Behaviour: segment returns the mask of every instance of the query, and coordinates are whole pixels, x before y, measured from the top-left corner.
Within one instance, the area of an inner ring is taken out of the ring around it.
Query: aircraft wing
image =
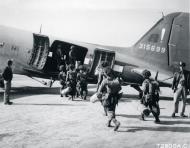
[[[158,80],[160,79],[156,80],[159,82],[160,87],[171,87],[171,83],[167,82],[164,80]],[[142,76],[142,73],[144,69],[140,68],[136,68],[132,69],[133,72],[138,74]],[[150,69],[151,73],[151,78],[149,79],[154,80],[155,80],[156,72],[151,70]],[[171,79],[171,78],[172,77],[168,78]],[[159,74],[158,75],[159,77]]]
[[[41,71],[30,68],[23,68],[23,69],[26,73],[27,76],[32,77],[47,78],[49,79],[50,78],[58,79],[58,72],[51,72]]]

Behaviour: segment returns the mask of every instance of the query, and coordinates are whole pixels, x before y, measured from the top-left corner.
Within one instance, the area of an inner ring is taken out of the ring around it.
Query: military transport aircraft
[[[110,65],[115,71],[119,73],[124,83],[132,86],[136,88],[142,83],[143,79],[141,74],[142,70],[147,69],[154,71],[159,71],[159,74],[164,74],[168,79],[172,78],[173,71],[176,64],[182,61],[186,63],[186,69],[190,74],[190,48],[189,13],[178,12],[172,13],[162,17],[144,36],[137,41],[135,45],[129,48],[113,47],[98,45],[93,44],[60,39],[16,29],[3,26],[0,26],[0,73],[6,65],[6,61],[9,59],[14,59],[14,73],[25,75],[32,77],[50,78],[54,80],[56,79],[59,71],[58,66],[63,55],[65,56],[64,60],[69,60],[70,54],[75,54],[77,60],[87,66],[90,74],[89,81],[93,82],[96,78],[95,75],[97,68],[102,61],[108,61]],[[159,80],[160,86],[167,87],[171,85],[165,81]],[[71,46],[75,47],[71,53]]]

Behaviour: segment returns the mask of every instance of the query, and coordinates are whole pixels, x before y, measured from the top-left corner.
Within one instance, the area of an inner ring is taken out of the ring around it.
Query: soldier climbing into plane
[[[65,57],[66,59],[66,54],[63,49],[61,44],[58,44],[56,50],[54,57],[57,62],[57,64],[58,70],[62,64],[63,65],[65,66],[66,64],[66,60]]]

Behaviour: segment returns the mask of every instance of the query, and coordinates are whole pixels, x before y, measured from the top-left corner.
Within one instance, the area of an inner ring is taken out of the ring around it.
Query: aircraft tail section
[[[137,58],[142,60],[146,62],[147,63],[152,64],[152,66],[156,66],[158,69],[168,68],[169,64],[170,66],[170,62],[169,43],[172,30],[173,23],[175,18],[181,14],[180,12],[176,12],[178,13],[173,13],[166,16],[162,18],[141,38],[137,42],[133,47],[133,54],[135,54]]]
[[[169,64],[170,66],[174,66],[179,63],[179,61],[185,62],[186,64],[186,70],[190,71],[190,33],[189,22],[189,18],[190,14],[188,13],[182,13],[175,17],[175,18],[173,22],[170,38],[168,42],[169,52]]]

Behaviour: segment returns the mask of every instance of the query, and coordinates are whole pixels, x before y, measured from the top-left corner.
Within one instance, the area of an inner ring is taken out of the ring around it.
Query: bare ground
[[[173,107],[171,95],[172,93],[170,89],[162,89],[162,95],[160,103],[161,113],[160,120],[161,118],[161,124],[155,124],[152,116],[146,118],[146,121],[139,121],[139,101],[137,98],[137,92],[129,87],[123,87],[124,95],[116,110],[117,118],[122,124],[117,133],[113,131],[113,127],[109,128],[106,125],[107,118],[103,114],[103,109],[99,102],[95,103],[94,104],[88,101],[82,101],[78,99],[75,101],[71,101],[66,98],[61,98],[59,95],[59,84],[56,82],[53,88],[49,88],[42,86],[37,82],[22,76],[16,76],[13,82],[13,89],[11,93],[12,101],[15,103],[11,106],[6,106],[2,104],[3,95],[3,91],[0,90],[0,139],[0,147],[3,148],[56,148],[129,148],[155,148],[160,147],[156,144],[186,144],[190,147],[190,118],[185,118],[185,119],[178,117],[174,119],[170,118]],[[95,90],[95,85],[89,85],[89,95],[93,94]],[[189,114],[190,108],[189,104],[187,104],[186,114]]]

